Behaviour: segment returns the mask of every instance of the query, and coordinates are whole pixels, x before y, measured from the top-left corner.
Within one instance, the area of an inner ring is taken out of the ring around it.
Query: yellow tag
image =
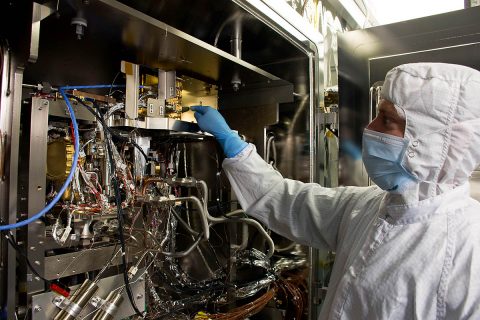
[[[210,320],[210,318],[209,318],[207,313],[202,311],[199,312],[195,315],[194,320]]]

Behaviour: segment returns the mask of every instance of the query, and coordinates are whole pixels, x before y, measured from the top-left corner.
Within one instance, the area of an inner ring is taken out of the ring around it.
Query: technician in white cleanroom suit
[[[480,204],[469,197],[468,177],[480,163],[480,72],[458,65],[419,63],[398,66],[386,74],[378,116],[369,124],[363,135],[363,158],[369,175],[378,186],[325,188],[318,185],[285,179],[260,158],[253,145],[247,145],[234,134],[217,111],[206,107],[193,107],[200,127],[216,136],[228,157],[222,165],[243,208],[274,231],[302,244],[336,251],[336,258],[327,295],[320,319],[480,319]]]

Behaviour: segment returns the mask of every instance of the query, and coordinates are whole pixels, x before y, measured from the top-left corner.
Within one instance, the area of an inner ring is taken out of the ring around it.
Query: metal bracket
[[[52,303],[59,308],[63,310],[64,309],[70,304],[70,300],[63,296],[57,296],[53,299]]]
[[[108,314],[114,316],[118,308],[115,304],[109,301],[98,296],[94,296],[90,301],[90,304],[97,309],[100,309],[104,311]]]
[[[174,71],[166,71],[158,69],[158,98],[161,100],[167,100],[176,96],[176,72]]]
[[[90,301],[90,303],[93,307],[97,308],[101,308],[106,302],[107,301],[98,296],[94,296]]]
[[[140,77],[140,68],[138,64],[135,64],[124,61],[121,61],[121,72],[126,74],[126,89],[125,110],[126,118],[131,119],[138,119],[138,108],[139,90],[138,92]]]
[[[165,100],[155,99],[151,98],[147,98],[147,116],[150,117],[164,117],[165,115]]]
[[[4,181],[6,179],[5,172],[5,161],[7,145],[7,135],[6,133],[2,133],[1,129],[0,131],[0,177],[1,181]]]
[[[33,4],[32,23],[31,32],[30,49],[30,53],[28,61],[34,63],[37,61],[39,48],[40,26],[40,21],[51,15],[56,10],[52,8],[52,3],[47,3],[46,5],[42,5],[38,3],[34,2]]]
[[[57,296],[53,299],[52,303],[56,306],[62,310],[63,310],[73,317],[76,317],[82,310],[82,308],[77,304],[71,301],[67,298],[62,296]]]

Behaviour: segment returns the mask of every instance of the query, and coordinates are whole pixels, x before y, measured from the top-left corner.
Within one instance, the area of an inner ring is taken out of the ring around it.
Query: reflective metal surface
[[[64,100],[58,100],[54,101],[49,101],[49,115],[65,118],[69,118],[68,109]],[[95,117],[84,107],[75,101],[72,104],[73,109],[78,120],[82,120],[93,121]]]
[[[249,82],[265,82],[269,80],[278,80],[277,77],[212,46],[140,12],[113,0],[100,0],[97,7],[92,2],[91,13],[101,15],[92,19],[101,19],[103,23],[108,23],[111,27],[111,31],[118,32],[114,38],[121,38],[121,42],[127,48],[136,49],[142,52],[136,57],[135,62],[153,67],[161,67],[157,64],[161,61],[162,66],[168,69],[172,68],[188,73],[198,74],[213,80],[228,83],[231,79],[233,72],[238,72],[242,78],[249,79]],[[130,22],[126,25],[122,22],[126,20]],[[101,13],[109,13],[104,15]]]
[[[119,249],[112,246],[102,248],[88,249],[83,251],[63,254],[47,257],[45,257],[45,270],[44,277],[49,280],[57,279],[60,277],[67,277],[73,275],[81,274],[93,270],[100,270],[107,263],[114,252]],[[121,264],[121,260],[119,256],[111,262],[112,267]]]
[[[48,292],[32,296],[32,305],[34,310],[32,313],[32,320],[44,320],[53,319],[54,316],[59,310],[52,302],[58,295],[52,292]],[[123,286],[123,282],[122,275],[116,275],[114,276],[105,278],[100,280],[98,284],[99,288],[95,295],[93,295],[105,299],[112,290],[120,288]],[[136,299],[136,303],[140,310],[144,310],[145,298],[145,281],[141,276],[137,279],[132,280],[132,291]],[[124,319],[134,314],[132,307],[129,303],[123,303],[118,309],[114,318],[115,319]],[[79,315],[79,319],[92,319],[97,309],[90,305],[88,305]],[[71,288],[72,292],[80,286],[75,286]],[[129,301],[124,292],[124,301]],[[143,269],[139,269],[139,274],[142,274]]]
[[[19,68],[18,63],[6,46],[1,46],[1,83],[0,110],[0,130],[3,141],[3,164],[4,176],[0,177],[0,218],[8,223],[13,223],[17,222],[17,206],[18,196],[16,191],[18,187],[19,136],[20,132],[21,86],[23,79],[23,68]],[[1,270],[0,279],[1,290],[0,297],[4,302],[8,314],[13,314],[18,302],[15,292],[15,288],[17,284],[17,254],[15,250],[8,245],[6,240],[2,237],[0,251],[1,257],[0,272]],[[17,236],[14,230],[12,235]]]
[[[304,53],[293,47],[287,37],[289,32],[278,33],[275,29],[269,27],[283,23],[281,18],[266,27],[264,19],[259,19],[260,9],[256,7],[260,2],[252,4],[247,1],[241,1],[219,0],[215,1],[205,0],[198,0],[194,1],[184,0],[169,1],[165,0],[157,1],[145,1],[121,0],[126,4],[169,25],[212,45],[225,52],[231,53],[231,39],[235,29],[236,17],[241,17],[242,43],[241,54],[242,60],[257,66],[291,83],[299,82],[302,77],[303,84],[307,84],[308,78],[303,69],[297,69],[289,68],[288,61],[293,61],[292,66],[303,61],[303,65],[307,66],[308,60]]]
[[[40,32],[40,25],[41,21],[54,12],[54,9],[46,5],[42,5],[33,1],[33,13],[32,18],[31,37],[29,62],[33,63],[37,61],[38,57],[39,44]]]
[[[60,16],[49,16],[41,22],[43,34],[40,38],[39,57],[43,63],[33,65],[28,69],[27,81],[34,79],[33,74],[48,76],[52,84],[63,83],[67,80],[82,84],[88,82],[93,75],[97,83],[107,83],[111,82],[118,67],[117,61],[121,59],[155,68],[174,69],[181,73],[202,78],[210,82],[229,86],[233,73],[238,73],[246,85],[278,79],[275,75],[236,57],[205,42],[163,22],[162,15],[157,15],[159,20],[133,8],[147,4],[136,4],[131,7],[115,1],[106,0],[91,2],[85,6],[84,13],[89,25],[84,38],[80,41],[72,37],[71,30],[63,28],[75,14],[68,2],[60,2]],[[68,77],[49,73],[52,66],[68,57],[65,67],[70,68]],[[78,68],[92,71],[90,77],[74,72]],[[196,17],[201,16],[199,12],[186,10],[185,13],[194,13]],[[91,59],[84,59],[84,52],[91,53]],[[64,51],[65,46],[77,50]],[[184,16],[175,11],[176,18]],[[191,3],[185,3],[185,8],[190,7]],[[49,40],[53,36],[57,39],[53,42]],[[103,27],[108,24],[108,28]]]
[[[161,130],[171,130],[181,132],[190,132],[194,133],[200,130],[197,124],[189,122],[178,120],[170,118],[159,118],[147,117],[144,121],[140,120],[124,119],[112,119],[109,124],[114,127],[129,127],[142,129]]]
[[[28,204],[28,217],[32,216],[44,208],[45,204],[46,174],[47,155],[46,148],[47,142],[48,120],[49,101],[45,99],[33,99],[31,107],[31,118],[29,159]],[[27,255],[32,262],[36,267],[37,272],[44,274],[45,267],[44,262],[45,224],[38,220],[28,226],[27,245],[28,251]],[[44,290],[44,284],[42,280],[32,274],[27,274],[27,291],[30,294]]]

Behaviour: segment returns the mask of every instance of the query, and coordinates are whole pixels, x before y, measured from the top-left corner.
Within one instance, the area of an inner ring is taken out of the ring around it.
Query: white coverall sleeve
[[[234,158],[224,159],[223,168],[242,207],[248,214],[258,219],[274,231],[281,235],[301,244],[331,250],[336,250],[339,230],[342,220],[350,221],[350,215],[355,205],[368,188],[356,187],[325,188],[315,183],[307,183],[283,178],[281,174],[264,161],[257,153],[254,145],[250,145]]]

